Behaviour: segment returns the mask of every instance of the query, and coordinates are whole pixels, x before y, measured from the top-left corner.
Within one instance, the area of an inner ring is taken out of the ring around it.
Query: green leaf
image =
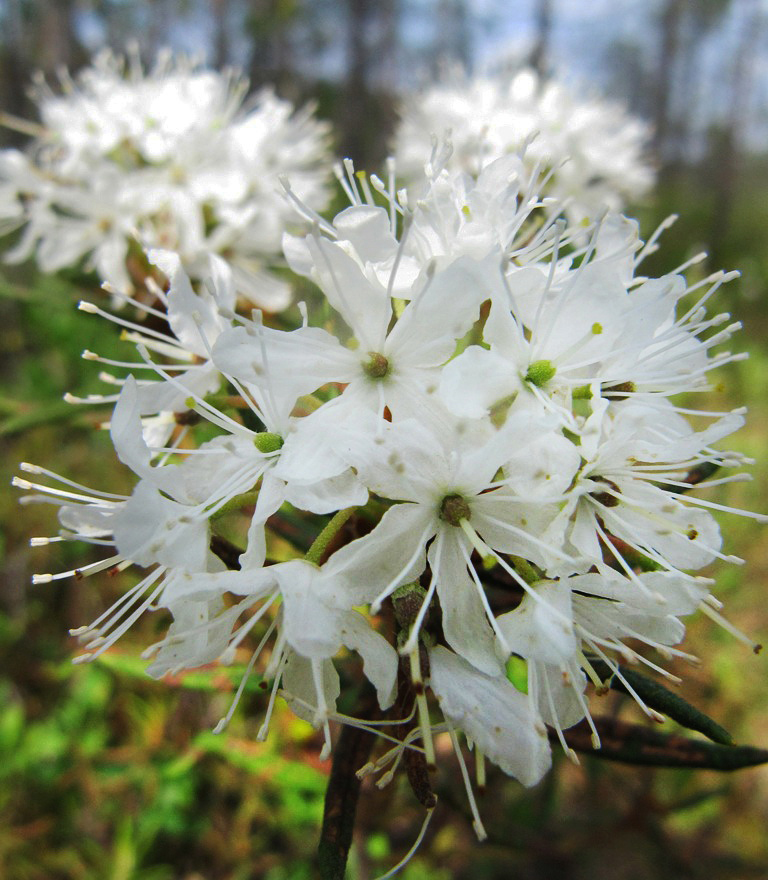
[[[622,667],[618,667],[627,683],[650,708],[657,710],[687,729],[699,732],[714,742],[727,746],[733,745],[733,739],[725,729],[680,696],[659,683],[635,671]],[[606,663],[596,660],[590,660],[591,664],[601,679],[608,682],[610,688],[619,692],[631,695],[624,683],[614,674]]]
[[[591,754],[595,757],[630,764],[651,766],[708,769],[730,771],[768,763],[768,750],[747,746],[723,745],[684,737],[674,733],[665,733],[643,725],[631,724],[614,718],[598,717],[593,719],[601,740],[601,749],[593,749],[591,742],[591,730],[584,720],[564,733],[567,744],[576,751]],[[557,739],[552,731],[550,739]]]

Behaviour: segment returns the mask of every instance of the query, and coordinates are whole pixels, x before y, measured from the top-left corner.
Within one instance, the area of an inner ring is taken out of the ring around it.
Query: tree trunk
[[[751,0],[744,16],[730,79],[728,113],[714,152],[712,166],[714,174],[712,182],[714,197],[712,224],[710,231],[710,261],[712,265],[720,266],[724,243],[729,228],[738,178],[749,105],[753,89],[757,58],[765,21],[761,9],[760,0]]]
[[[654,149],[657,159],[662,167],[670,161],[673,155],[670,133],[670,114],[671,100],[680,43],[680,29],[685,0],[665,0],[660,19],[660,33],[661,39],[659,55],[657,62],[657,76],[655,92],[654,135]]]
[[[553,0],[537,0],[535,15],[536,31],[536,39],[529,58],[529,65],[542,77],[546,76],[549,71],[549,51],[553,19]]]

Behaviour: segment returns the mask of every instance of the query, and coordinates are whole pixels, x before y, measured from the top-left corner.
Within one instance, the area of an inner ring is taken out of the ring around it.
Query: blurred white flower
[[[533,70],[524,69],[514,74],[472,77],[453,70],[439,82],[402,99],[401,118],[393,143],[399,173],[411,181],[419,176],[432,139],[447,138],[454,149],[448,165],[476,176],[492,161],[508,153],[522,153],[527,166],[551,169],[545,193],[567,201],[565,211],[573,222],[596,218],[604,209],[621,210],[627,202],[642,198],[654,183],[654,171],[645,153],[651,133],[647,124],[629,115],[619,104],[577,93],[556,80],[542,80]]]
[[[24,154],[9,149],[0,154],[0,214],[6,228],[13,224],[26,226],[21,241],[6,258],[15,262],[34,256],[44,272],[76,265],[83,259],[117,290],[131,291],[150,271],[134,238],[145,246],[174,249],[194,281],[206,276],[211,255],[221,255],[231,264],[238,292],[271,312],[284,308],[290,299],[290,287],[272,271],[281,264],[281,235],[294,216],[277,179],[289,173],[295,192],[313,209],[322,210],[328,202],[328,125],[315,119],[310,108],[294,112],[294,107],[265,88],[246,100],[247,81],[235,73],[209,70],[185,57],[162,52],[153,67],[145,72],[134,52],[126,58],[105,51],[73,79],[65,72],[60,75],[60,92],[39,78],[34,92],[44,130]]]

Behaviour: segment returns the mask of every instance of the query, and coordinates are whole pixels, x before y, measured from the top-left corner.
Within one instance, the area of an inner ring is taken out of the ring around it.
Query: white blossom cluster
[[[317,216],[289,189],[290,201],[316,223],[310,235],[284,237],[285,258],[294,272],[315,282],[322,295],[292,331],[268,326],[260,312],[239,316],[231,267],[216,258],[203,292],[194,290],[178,254],[155,249],[148,258],[169,279],[156,315],[167,315],[167,334],[119,319],[142,359],[120,383],[110,431],[118,457],[139,479],[130,497],[88,490],[37,466],[23,466],[49,482],[15,481],[35,498],[57,502],[62,530],[57,540],[81,540],[110,548],[104,560],[79,570],[83,574],[135,564],[147,572],[130,592],[79,634],[88,660],[106,651],[144,612],[165,609],[173,618],[167,634],[147,651],[152,676],[232,659],[249,646],[249,673],[272,640],[261,675],[274,683],[262,735],[279,691],[297,714],[328,732],[341,689],[337,665],[358,654],[383,710],[401,710],[403,663],[415,693],[411,731],[362,772],[382,772],[385,782],[408,749],[434,763],[433,734],[460,731],[474,744],[478,773],[486,757],[529,787],[551,766],[548,725],[571,756],[562,731],[590,715],[585,694],[589,680],[599,687],[598,663],[623,680],[619,662],[639,662],[665,674],[639,645],[668,658],[682,655],[683,617],[700,608],[721,621],[708,579],[696,573],[723,554],[715,512],[720,506],[697,491],[744,475],[711,478],[714,470],[744,464],[742,456],[716,447],[743,423],[743,412],[695,411],[674,403],[675,395],[707,389],[711,369],[740,357],[719,349],[738,327],[726,314],[708,315],[705,304],[729,275],[721,272],[688,285],[684,276],[689,264],[657,279],[638,274],[642,259],[656,248],[656,235],[643,245],[635,222],[611,213],[594,226],[587,243],[567,227],[520,157],[509,153],[483,166],[476,176],[431,164],[416,201],[397,189],[392,165],[388,182],[356,175],[348,162],[343,183],[351,204],[329,223]],[[291,558],[276,559],[269,547],[285,521],[311,529],[315,540]],[[247,542],[231,557],[221,551],[220,522],[234,511],[247,518]],[[217,436],[195,444],[195,419]],[[468,785],[478,835],[484,832]],[[36,575],[41,583],[74,574]]]
[[[548,168],[551,172],[543,191],[562,200],[567,215],[573,223],[596,219],[606,208],[617,212],[648,193],[654,182],[655,174],[647,154],[651,131],[645,122],[629,115],[621,104],[576,92],[558,79],[543,79],[531,68],[504,75],[471,77],[457,70],[447,71],[439,82],[403,99],[400,123],[394,139],[394,151],[401,173],[418,180],[433,135],[450,137],[453,148],[452,166],[473,174],[490,161],[511,152],[517,153],[525,148],[527,166]]]
[[[15,263],[33,256],[44,273],[85,262],[107,283],[123,291],[142,290],[148,269],[141,246],[169,248],[179,253],[187,271],[195,281],[210,275],[210,256],[221,255],[230,263],[238,290],[269,311],[283,310],[290,300],[290,287],[273,271],[280,262],[280,239],[292,213],[282,196],[278,175],[289,173],[295,190],[313,209],[324,210],[328,199],[328,126],[265,89],[245,100],[247,81],[235,73],[220,73],[165,52],[148,72],[143,69],[135,52],[124,57],[104,51],[74,79],[63,71],[56,92],[40,77],[33,91],[41,122],[39,133],[26,151],[0,151],[0,222],[6,230],[23,225],[20,241],[4,258]]]

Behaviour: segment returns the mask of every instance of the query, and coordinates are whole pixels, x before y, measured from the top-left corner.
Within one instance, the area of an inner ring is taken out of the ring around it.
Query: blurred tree
[[[366,153],[368,129],[371,123],[369,111],[370,100],[369,89],[370,72],[372,57],[367,45],[368,35],[376,10],[376,0],[346,0],[347,15],[346,44],[346,110],[340,118],[343,127],[341,137],[345,154],[351,157],[358,165],[363,164]]]
[[[683,38],[681,42],[681,55],[676,85],[675,118],[674,134],[677,146],[677,157],[690,156],[696,148],[695,140],[696,136],[694,121],[700,115],[702,102],[708,99],[703,83],[701,49],[709,35],[717,28],[722,27],[723,20],[732,5],[732,0],[697,0],[697,3],[687,4]]]
[[[712,222],[709,235],[710,262],[714,265],[720,266],[724,243],[727,235],[737,187],[740,161],[743,153],[750,104],[757,70],[758,52],[765,25],[765,17],[760,0],[742,0],[748,4],[748,12],[742,19],[740,32],[728,79],[728,98],[726,115],[722,125],[713,131],[710,163],[711,167],[710,184],[713,194]]]
[[[434,42],[433,55],[435,64],[447,63],[457,63],[467,70],[471,68],[473,49],[471,42],[470,14],[465,0],[436,0],[434,15],[434,22],[436,33]]]
[[[252,85],[261,85],[269,82],[274,83],[280,93],[285,94],[295,88],[294,51],[294,32],[300,20],[308,14],[310,5],[297,0],[258,0],[247,4],[246,25],[251,44],[250,58],[248,69]]]
[[[658,15],[658,47],[655,82],[652,90],[654,101],[651,117],[654,123],[654,148],[665,181],[674,173],[674,166],[689,158],[693,148],[694,120],[699,109],[700,85],[703,79],[702,66],[702,48],[705,44],[705,38],[719,26],[732,6],[732,0],[698,0],[691,2],[684,0],[663,0]]]
[[[656,67],[655,99],[654,104],[654,147],[657,158],[663,165],[669,157],[669,132],[671,101],[680,45],[681,24],[686,0],[663,0],[659,16],[659,35],[660,39]]]
[[[343,155],[352,158],[356,165],[361,168],[377,164],[383,160],[394,117],[394,96],[386,88],[386,83],[392,84],[399,42],[401,6],[400,0],[345,0],[346,20],[345,41],[345,54],[346,68],[343,100],[339,102],[335,116]],[[389,70],[390,77],[383,75]]]
[[[42,1],[27,5],[36,7],[30,11],[37,21],[36,38],[33,54],[36,66],[46,72],[54,71],[61,66],[72,67],[84,62],[84,52],[78,41],[73,20],[75,9],[75,0],[58,0],[54,3]]]
[[[624,101],[631,113],[646,118],[652,118],[654,106],[651,85],[654,75],[648,56],[640,44],[628,37],[622,37],[609,43],[605,52],[604,63],[607,79],[607,92],[619,100]]]
[[[0,49],[0,97],[3,109],[18,116],[26,116],[26,103],[24,90],[20,85],[26,81],[28,60],[22,41],[24,12],[22,0],[7,0],[2,9],[0,22],[5,38]],[[4,142],[22,141],[23,137],[8,131],[3,139]]]
[[[553,21],[553,0],[536,0],[536,6],[534,15],[536,31],[535,41],[529,59],[529,65],[543,77],[548,74],[550,66],[548,57]]]
[[[231,0],[211,0],[211,12],[213,19],[213,47],[212,62],[215,67],[220,69],[228,65],[231,61],[231,53],[229,37],[229,15],[231,11]]]

